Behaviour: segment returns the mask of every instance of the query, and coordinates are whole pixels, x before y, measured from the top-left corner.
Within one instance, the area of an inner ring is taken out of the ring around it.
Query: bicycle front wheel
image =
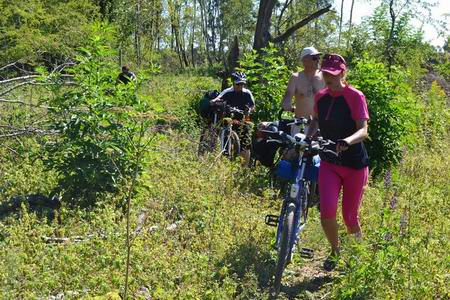
[[[239,156],[241,151],[239,138],[236,132],[228,128],[224,128],[221,132],[220,136],[221,146],[221,150],[224,155],[228,156],[230,160],[232,160]]]
[[[232,160],[239,156],[241,151],[241,147],[239,138],[236,132],[235,131],[231,131],[230,133],[228,147],[229,158]]]
[[[275,276],[274,283],[274,290],[276,295],[280,292],[281,286],[281,282],[282,276],[288,261],[289,261],[291,251],[292,237],[293,237],[292,233],[294,229],[294,218],[296,207],[294,203],[289,203],[286,209],[285,215],[283,221],[283,229],[281,235],[280,245],[278,251],[278,258]]]

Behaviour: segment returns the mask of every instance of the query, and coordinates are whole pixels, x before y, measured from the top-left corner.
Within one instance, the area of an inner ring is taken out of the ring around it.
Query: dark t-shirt
[[[125,72],[127,73],[121,72],[123,73],[120,73],[117,79],[117,81],[125,84],[129,83],[130,81],[135,79],[136,77],[134,73],[132,72]]]
[[[222,98],[227,104],[233,107],[235,107],[241,110],[245,110],[246,108],[247,107],[252,109],[255,105],[252,93],[247,89],[243,88],[241,92],[236,92],[233,87],[230,87],[221,92],[219,96],[218,97]]]
[[[365,96],[358,90],[350,86],[346,85],[343,90],[337,93],[333,93],[327,88],[321,90],[315,95],[314,110],[318,115],[320,132],[324,139],[329,139],[335,142],[340,139],[350,136],[357,131],[356,126],[356,121],[361,120],[368,120],[369,116]],[[328,162],[356,169],[360,169],[368,166],[369,162],[367,152],[363,143],[361,142],[350,146],[347,150],[340,153],[339,158],[329,153],[323,153],[320,155],[322,159]]]

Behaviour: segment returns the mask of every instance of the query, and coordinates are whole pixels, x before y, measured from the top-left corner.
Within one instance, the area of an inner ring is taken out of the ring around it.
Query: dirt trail
[[[314,258],[310,259],[301,258],[301,262],[295,262],[287,267],[285,273],[285,277],[279,299],[331,299],[330,291],[333,278],[336,274],[335,272],[326,272],[322,267],[325,257],[325,253],[315,253]]]

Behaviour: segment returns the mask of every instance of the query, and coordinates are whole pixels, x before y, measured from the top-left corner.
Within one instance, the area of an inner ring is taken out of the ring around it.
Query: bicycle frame
[[[233,129],[233,122],[228,122],[224,124],[222,121],[223,113],[227,111],[232,118],[235,113],[244,113],[240,110],[232,107],[225,106],[217,110],[213,111],[212,122],[208,126],[206,130],[210,132],[209,136],[211,136],[215,139],[219,136],[220,148],[220,153],[229,155],[232,151],[233,147],[237,149],[236,153],[232,154],[239,154],[240,150],[239,140],[237,135]],[[204,150],[199,147],[199,153],[202,154]],[[215,145],[215,142],[211,142],[210,144]],[[236,147],[236,142],[238,146]]]
[[[232,124],[227,124],[221,129],[220,133],[220,137],[221,153],[227,153],[229,149],[228,149],[230,141],[231,132],[233,131],[232,126]]]
[[[280,291],[282,278],[285,267],[291,261],[295,249],[300,239],[300,233],[304,230],[306,226],[310,188],[311,185],[310,178],[306,172],[308,167],[313,165],[313,156],[322,152],[330,152],[337,156],[335,152],[325,149],[326,146],[335,143],[329,140],[324,140],[320,137],[313,141],[307,141],[305,135],[301,133],[297,134],[293,137],[281,131],[277,132],[266,131],[270,137],[266,142],[277,142],[288,146],[287,149],[295,149],[298,158],[290,162],[286,160],[279,164],[277,170],[277,175],[282,178],[286,179],[289,183],[286,188],[283,200],[280,216],[270,215],[266,215],[266,225],[277,226],[276,241],[276,247],[278,250],[278,257],[274,281],[275,295]],[[313,250],[304,248],[299,252],[302,257],[312,258],[313,254]]]
[[[309,163],[313,163],[311,157],[305,157],[303,152],[299,153],[299,157],[296,168],[296,175],[294,181],[289,184],[284,196],[281,212],[279,217],[276,238],[276,247],[279,247],[281,236],[283,229],[283,221],[287,206],[291,203],[295,204],[294,225],[294,231],[292,232],[291,243],[289,246],[291,252],[293,251],[299,239],[299,234],[306,228],[306,216],[302,223],[300,219],[307,205],[310,182],[304,178],[306,166]],[[311,162],[308,162],[309,159]]]

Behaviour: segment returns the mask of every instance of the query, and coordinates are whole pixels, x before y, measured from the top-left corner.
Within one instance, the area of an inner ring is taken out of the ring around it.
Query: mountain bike
[[[230,106],[223,102],[217,102],[212,104],[211,117],[210,123],[202,129],[198,151],[198,155],[202,155],[206,152],[211,152],[215,151],[218,140],[220,147],[220,154],[224,155],[231,159],[237,158],[241,151],[241,146],[239,136],[233,128],[235,126],[239,126],[241,121],[240,120],[244,114],[244,111],[234,107]]]
[[[273,132],[268,131],[269,137],[268,142],[276,142],[288,149],[294,149],[298,156],[295,160],[281,160],[277,167],[276,174],[278,178],[284,179],[287,183],[284,188],[284,196],[280,215],[267,215],[265,221],[266,225],[277,226],[276,241],[276,247],[278,250],[278,256],[276,270],[274,280],[274,291],[277,295],[281,288],[281,282],[283,273],[287,264],[291,261],[296,248],[299,242],[300,233],[304,230],[307,222],[311,182],[307,177],[307,170],[313,167],[313,157],[321,152],[327,152],[337,156],[335,152],[325,148],[329,145],[334,144],[332,141],[323,139],[319,137],[311,141],[307,140],[305,134],[301,133],[291,136],[283,131]],[[309,249],[303,248],[299,251],[302,257],[312,257],[313,251]],[[301,124],[306,124],[306,120],[297,121],[296,125]]]

